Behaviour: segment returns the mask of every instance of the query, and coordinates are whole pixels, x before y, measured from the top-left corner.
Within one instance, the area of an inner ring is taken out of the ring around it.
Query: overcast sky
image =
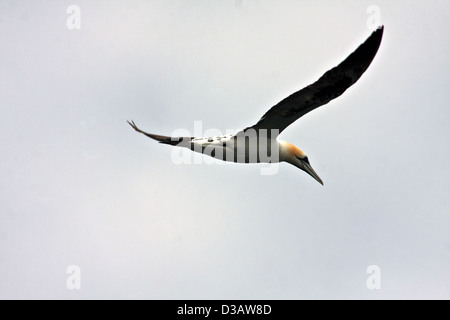
[[[384,299],[450,298],[450,89],[450,1],[178,1],[0,1],[0,298],[81,299]],[[378,23],[385,25],[384,37],[375,60],[359,81],[339,98],[299,119],[279,136],[303,149],[325,186],[290,164],[282,164],[275,175],[261,175],[261,166],[227,163],[175,164],[170,146],[158,144],[132,130],[125,121],[132,119],[145,131],[166,135],[181,129],[194,133],[195,120],[202,131],[238,129],[254,124],[272,105],[315,80],[346,57],[369,36]],[[368,289],[367,278],[380,279],[380,289]],[[368,266],[376,266],[374,273],[367,273]]]

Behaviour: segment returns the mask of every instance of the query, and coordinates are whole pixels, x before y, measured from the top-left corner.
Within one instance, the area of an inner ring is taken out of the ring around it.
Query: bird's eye
[[[305,163],[310,164],[309,161],[308,157],[306,157],[306,156],[302,158],[303,157],[300,157],[296,156],[297,159],[303,162],[307,162]]]

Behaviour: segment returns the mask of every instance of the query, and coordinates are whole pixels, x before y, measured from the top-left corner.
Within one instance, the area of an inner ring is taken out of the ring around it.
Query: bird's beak
[[[304,161],[301,161],[303,166],[303,168],[302,169],[310,175],[321,184],[323,185],[323,181],[321,179],[311,166],[310,164]]]

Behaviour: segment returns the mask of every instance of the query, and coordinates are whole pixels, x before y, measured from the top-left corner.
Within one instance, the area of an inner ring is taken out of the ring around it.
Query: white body
[[[271,139],[263,135],[251,134],[246,131],[245,135],[242,131],[235,135],[224,135],[213,137],[201,137],[195,138],[185,143],[184,142],[178,145],[191,149],[192,151],[204,154],[220,160],[241,163],[274,163],[282,161],[280,155],[283,149],[283,145],[275,139]]]

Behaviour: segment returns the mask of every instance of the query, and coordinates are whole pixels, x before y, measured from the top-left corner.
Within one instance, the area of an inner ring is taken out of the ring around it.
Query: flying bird
[[[384,25],[374,31],[359,47],[337,66],[328,71],[314,83],[292,94],[268,110],[255,125],[246,128],[234,134],[223,135],[214,137],[173,137],[153,134],[145,132],[138,128],[134,122],[127,121],[133,129],[161,143],[179,147],[189,148],[193,151],[202,153],[220,160],[242,163],[268,163],[287,162],[306,172],[323,185],[323,181],[313,169],[305,152],[292,144],[278,139],[278,135],[286,128],[305,114],[325,104],[338,97],[358,80],[368,67],[374,58],[381,43]]]

